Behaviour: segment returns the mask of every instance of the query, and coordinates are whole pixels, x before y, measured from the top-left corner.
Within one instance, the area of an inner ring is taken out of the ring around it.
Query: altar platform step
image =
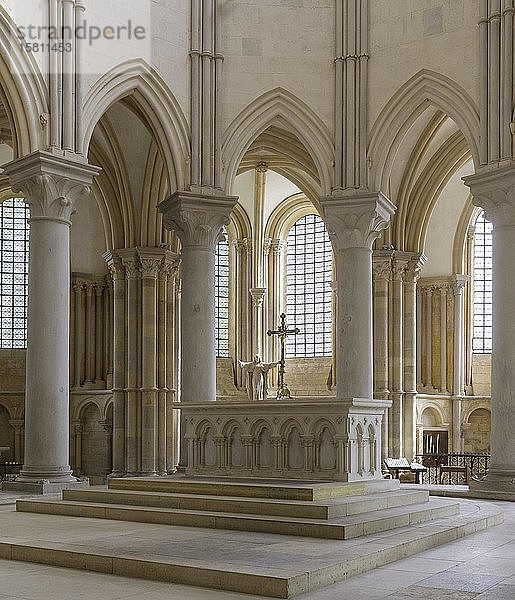
[[[140,507],[145,506],[166,509],[170,509],[281,516],[324,520],[360,514],[374,511],[427,502],[429,493],[425,490],[396,490],[362,496],[345,496],[328,500],[310,501],[199,495],[191,494],[117,490],[68,490],[63,492],[63,499],[68,501],[105,503]]]
[[[179,476],[158,478],[128,478],[110,479],[107,490],[66,490],[62,500],[37,499],[17,502],[18,511],[191,527],[259,532],[330,539],[349,539],[458,513],[458,504],[450,499],[436,504],[428,502],[429,492],[421,489],[401,490],[398,480],[377,480],[355,483],[285,480],[183,478]]]
[[[0,558],[37,563],[139,578],[277,598],[292,598],[448,542],[502,522],[502,513],[499,507],[481,501],[459,500],[460,510],[458,514],[349,540],[331,540],[273,534],[160,525],[84,517],[80,518],[21,512],[0,513]],[[433,510],[450,501],[432,497],[427,505]]]
[[[334,482],[272,479],[215,477],[211,478],[198,477],[190,478],[179,476],[169,476],[167,477],[134,477],[114,478],[109,480],[108,485],[110,490],[148,491],[163,493],[179,493],[199,495],[241,497],[250,498],[258,498],[312,501],[351,496],[360,496],[388,491],[400,490],[399,480],[387,479],[371,480],[360,482]]]

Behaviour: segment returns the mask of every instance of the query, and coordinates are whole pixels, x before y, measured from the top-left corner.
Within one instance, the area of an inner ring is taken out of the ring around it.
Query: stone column
[[[338,314],[336,355],[337,369],[337,395],[338,399],[359,398],[373,398],[372,331],[372,244],[379,234],[388,224],[395,210],[394,205],[380,193],[375,194],[363,192],[350,197],[338,196],[321,198],[326,225],[335,248],[337,258]]]
[[[284,254],[286,246],[286,241],[278,238],[269,240],[268,263],[268,274],[267,287],[268,291],[267,300],[267,323],[265,329],[276,329],[279,323],[280,315],[283,311],[284,307]],[[265,360],[270,362],[279,360],[279,346],[277,336],[266,336],[267,350]],[[272,386],[277,385],[277,369],[271,369],[269,379]]]
[[[389,399],[389,362],[388,358],[389,342],[389,282],[391,278],[392,268],[391,262],[393,250],[380,250],[373,253],[374,319],[374,397],[380,399]],[[382,424],[382,458],[390,457],[389,446],[389,409],[386,409]]]
[[[266,290],[265,288],[251,288],[249,291],[252,298],[253,311],[252,326],[252,358],[256,355],[263,357],[264,344],[263,343],[263,302]]]
[[[22,435],[24,427],[24,419],[13,419],[8,421],[14,431],[14,461],[20,465],[23,461],[23,452]]]
[[[137,476],[140,472],[141,458],[141,446],[138,442],[138,423],[141,423],[140,400],[141,393],[140,384],[140,344],[141,340],[140,329],[139,301],[140,293],[140,262],[133,249],[119,251],[126,274],[126,345],[124,373],[125,415],[125,457],[127,475]]]
[[[487,217],[493,224],[493,327],[491,407],[492,411],[491,434],[491,461],[487,476],[477,487],[486,491],[515,493],[515,409],[515,320],[513,316],[515,309],[515,277],[511,276],[513,269],[515,253],[515,168],[508,166],[490,170],[464,178],[465,184],[470,187],[475,205],[484,208]],[[471,486],[477,486],[472,481]]]
[[[84,333],[83,314],[83,298],[84,282],[81,280],[76,280],[73,282],[74,298],[74,307],[75,311],[74,320],[74,380],[73,387],[80,388],[83,382],[82,373],[83,359],[84,355],[83,350]]]
[[[452,290],[454,297],[454,337],[453,360],[453,439],[452,444],[453,452],[461,452],[461,429],[462,407],[462,397],[464,393],[464,342],[463,335],[465,314],[464,307],[464,291],[468,278],[466,275],[454,275],[455,279],[452,285]]]
[[[403,390],[403,354],[404,332],[404,309],[403,284],[408,262],[401,253],[394,252],[392,267],[392,276],[391,297],[392,303],[391,318],[391,347],[389,358],[389,362],[391,377],[390,393],[389,397],[392,401],[392,406],[389,411],[389,432],[390,438],[389,445],[390,451],[394,457],[404,457]]]
[[[223,227],[229,223],[229,216],[237,197],[201,195],[191,192],[177,192],[158,206],[163,215],[163,221],[166,227],[175,231],[181,241],[182,304],[181,309],[181,402],[207,402],[216,400],[216,377],[214,297],[215,248]]]
[[[237,387],[245,387],[245,381],[238,361],[246,361],[249,359],[247,350],[249,337],[248,326],[249,317],[248,312],[249,296],[248,291],[249,287],[248,274],[248,262],[247,245],[244,239],[233,240],[233,248],[234,266],[233,273],[236,284],[234,288],[234,304],[230,306],[231,312],[235,325],[232,340],[232,356],[234,361],[236,376],[236,383]]]
[[[126,472],[125,449],[125,424],[126,420],[125,399],[125,331],[126,327],[125,314],[125,270],[119,257],[110,252],[103,255],[108,265],[113,281],[113,326],[112,330],[113,340],[113,429],[112,456],[112,477],[122,477]]]
[[[142,285],[142,297],[141,301],[142,319],[142,335],[141,420],[141,446],[142,450],[141,463],[141,475],[146,476],[157,475],[158,405],[157,390],[157,276],[162,263],[162,252],[154,252],[145,249],[138,252],[141,265]]]
[[[103,355],[104,346],[107,345],[107,339],[104,339],[103,335],[105,314],[103,310],[104,301],[103,300],[105,288],[105,283],[100,281],[95,281],[95,340],[96,344],[95,351],[95,372],[94,383],[98,385],[102,384],[105,388],[104,374]]]
[[[94,339],[95,335],[94,326],[94,282],[89,280],[85,282],[86,302],[85,308],[86,318],[85,343],[85,382],[90,388],[94,378],[94,368],[93,370],[94,361],[95,343]]]
[[[421,349],[417,348],[417,280],[420,274],[420,270],[426,260],[425,256],[415,252],[410,259],[404,280],[404,332],[403,355],[404,393],[403,419],[404,423],[404,454],[410,461],[416,453],[416,408],[417,386],[417,352]]]
[[[4,166],[4,173],[9,176],[12,192],[22,194],[30,207],[31,217],[29,272],[29,296],[25,415],[25,462],[16,483],[36,484],[47,490],[40,481],[45,480],[53,484],[67,484],[76,482],[69,465],[69,346],[70,298],[70,219],[75,210],[75,204],[88,196],[93,178],[98,172],[98,168],[44,152],[37,152]]]

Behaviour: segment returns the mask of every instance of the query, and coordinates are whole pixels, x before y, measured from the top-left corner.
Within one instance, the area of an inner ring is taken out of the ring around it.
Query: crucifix
[[[300,333],[300,329],[296,328],[289,331],[286,325],[286,316],[283,312],[280,317],[281,323],[278,330],[268,330],[266,335],[278,335],[281,345],[281,357],[279,362],[278,377],[278,382],[277,399],[290,398],[291,396],[290,391],[287,385],[284,381],[285,367],[285,340],[288,335],[296,335]]]

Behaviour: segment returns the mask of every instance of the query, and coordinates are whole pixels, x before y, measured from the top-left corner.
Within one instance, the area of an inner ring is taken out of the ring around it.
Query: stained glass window
[[[483,211],[478,216],[475,223],[474,246],[473,285],[473,353],[491,353],[492,347],[492,225],[486,218]]]
[[[0,348],[26,348],[27,328],[28,280],[29,232],[28,220],[29,216],[29,208],[22,199],[13,198],[0,203],[0,297],[1,307]]]
[[[229,290],[229,248],[226,236],[223,240],[218,242],[216,250],[215,269],[215,331],[216,353],[217,357],[229,357],[229,308],[228,304]],[[224,229],[225,237],[226,233]]]
[[[287,322],[289,327],[299,327],[301,334],[294,336],[288,336],[286,344],[286,354],[290,357],[332,356],[332,247],[323,220],[315,214],[310,214],[298,220],[290,230],[287,243],[287,299]]]

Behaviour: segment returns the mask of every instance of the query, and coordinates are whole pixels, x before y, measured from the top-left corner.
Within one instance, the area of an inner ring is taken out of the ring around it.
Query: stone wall
[[[480,396],[487,396],[491,395],[491,354],[472,354],[472,383],[474,394]]]

